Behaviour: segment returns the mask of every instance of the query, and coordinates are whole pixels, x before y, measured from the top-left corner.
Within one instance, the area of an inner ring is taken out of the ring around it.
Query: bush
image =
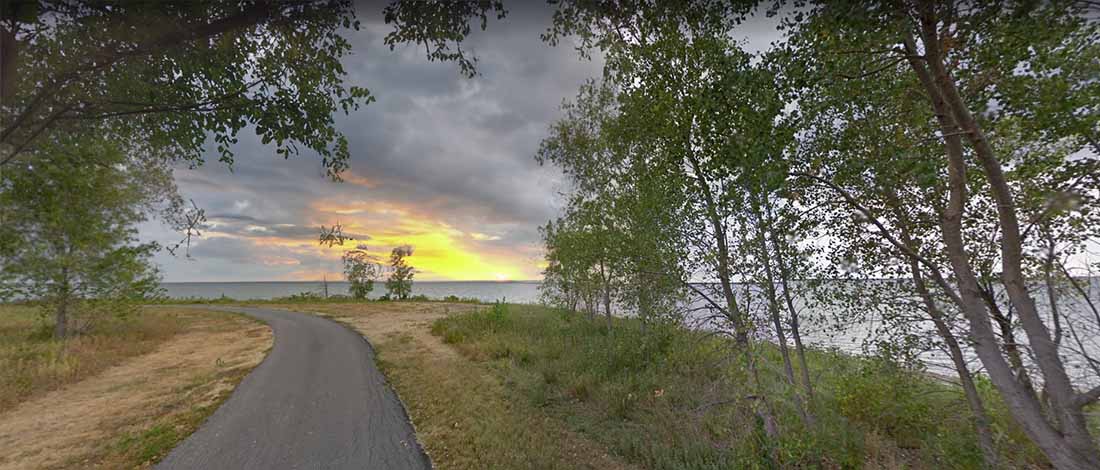
[[[447,295],[442,300],[446,302],[453,303],[472,303],[476,304],[481,302],[479,299],[471,297],[461,297],[454,295]]]
[[[316,292],[308,291],[304,291],[287,296],[275,299],[276,301],[297,302],[319,302],[325,300],[325,298]]]

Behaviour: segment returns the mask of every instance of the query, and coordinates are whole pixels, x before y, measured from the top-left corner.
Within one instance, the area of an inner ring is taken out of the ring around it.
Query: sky
[[[242,130],[232,169],[218,162],[212,151],[205,166],[174,170],[180,193],[206,211],[207,226],[191,245],[188,256],[160,251],[154,259],[167,282],[284,281],[341,278],[341,253],[363,243],[371,254],[383,259],[395,245],[410,244],[415,250],[409,261],[418,271],[417,280],[539,280],[544,258],[537,229],[558,214],[565,182],[557,168],[538,166],[533,157],[565,100],[571,100],[585,80],[599,77],[603,67],[599,59],[581,59],[569,41],[552,48],[538,38],[551,22],[551,8],[532,2],[510,4],[505,21],[490,21],[486,32],[475,31],[462,45],[478,59],[478,77],[464,79],[455,63],[428,62],[421,47],[405,46],[391,51],[382,39],[391,28],[381,21],[381,6],[359,5],[360,30],[346,32],[353,51],[344,60],[347,84],[369,88],[377,101],[347,115],[336,115],[337,128],[347,137],[352,160],[340,183],[325,178],[319,158],[304,154],[285,161],[247,129]],[[343,247],[324,248],[318,245],[319,226],[336,223],[357,239]],[[181,235],[152,220],[140,227],[140,239],[171,246]],[[750,50],[764,47],[777,36],[772,26],[760,21],[743,30]]]

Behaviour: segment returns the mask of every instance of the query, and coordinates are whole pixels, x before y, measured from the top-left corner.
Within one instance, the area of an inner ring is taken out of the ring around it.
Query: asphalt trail
[[[373,351],[363,337],[339,324],[317,316],[270,309],[230,307],[218,309],[246,314],[268,323],[273,328],[274,346],[264,361],[245,377],[229,399],[193,434],[173,450],[156,468],[163,470],[201,469],[431,469],[430,461],[419,446],[404,409],[375,364]]]

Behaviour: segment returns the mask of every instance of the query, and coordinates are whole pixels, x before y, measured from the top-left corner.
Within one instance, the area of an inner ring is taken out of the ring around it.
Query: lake
[[[308,292],[322,295],[324,287],[321,281],[307,281],[303,282],[168,282],[160,284],[169,298],[184,298],[215,299],[223,296],[239,300],[270,299]],[[484,302],[491,302],[502,299],[513,303],[538,303],[538,281],[415,281],[412,288],[412,295],[423,295],[433,299],[441,299],[451,295],[464,298],[475,298]],[[348,282],[328,282],[329,295],[346,295],[348,291]],[[371,298],[377,298],[385,294],[384,283],[376,283]]]

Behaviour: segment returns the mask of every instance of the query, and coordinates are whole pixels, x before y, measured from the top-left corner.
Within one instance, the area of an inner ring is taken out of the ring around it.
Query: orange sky
[[[528,280],[541,278],[542,260],[538,245],[518,250],[512,245],[505,249],[493,245],[501,236],[477,231],[464,231],[436,219],[429,214],[418,213],[414,208],[397,206],[389,203],[354,201],[349,202],[323,200],[312,203],[312,226],[340,224],[344,233],[358,237],[342,246],[323,247],[314,239],[263,236],[266,228],[261,226],[249,227],[249,236],[219,231],[215,223],[203,236],[207,238],[240,238],[260,249],[258,263],[268,266],[299,267],[281,276],[281,280],[342,279],[340,259],[344,251],[363,244],[379,263],[386,263],[391,248],[406,244],[414,246],[414,254],[407,259],[417,270],[417,278],[423,280]],[[325,260],[321,265],[311,266],[300,265],[296,255],[307,255]],[[357,178],[344,184],[365,184]]]

